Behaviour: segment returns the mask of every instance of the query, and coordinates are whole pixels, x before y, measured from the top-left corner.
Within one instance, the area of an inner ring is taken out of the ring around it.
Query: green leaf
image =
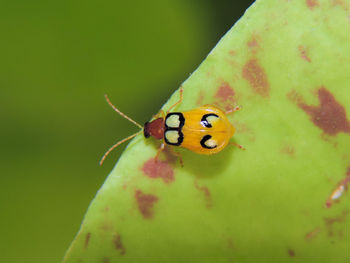
[[[213,104],[227,110],[239,104],[243,109],[229,116],[237,131],[232,141],[245,146],[246,152],[230,145],[218,155],[204,156],[180,149],[184,163],[184,167],[169,153],[163,154],[159,163],[153,161],[160,143],[140,135],[131,142],[91,204],[80,229],[64,259],[65,263],[78,262],[285,262],[294,258],[301,262],[347,262],[349,258],[350,227],[347,189],[350,178],[350,97],[348,91],[350,84],[350,36],[349,1],[330,1],[322,0],[290,1],[260,0],[250,7],[243,17],[222,39],[206,59],[184,84],[184,99],[176,111],[192,109],[204,104]],[[177,92],[164,107],[165,110],[179,99]]]

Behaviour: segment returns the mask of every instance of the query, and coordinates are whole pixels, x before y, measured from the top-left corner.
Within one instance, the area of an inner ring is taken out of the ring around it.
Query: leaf
[[[284,262],[291,258],[298,258],[299,262],[348,262],[350,253],[347,248],[350,241],[349,198],[347,190],[350,179],[350,130],[349,111],[350,99],[348,91],[350,84],[350,35],[349,2],[316,0],[296,1],[260,0],[250,7],[243,17],[220,41],[206,59],[184,84],[184,100],[176,110],[188,110],[204,104],[213,104],[227,110],[238,104],[242,106],[242,110],[228,117],[237,129],[233,141],[245,146],[246,152],[231,146],[215,156],[202,156],[180,149],[184,164],[183,168],[169,153],[162,156],[163,160],[155,164],[154,159],[159,143],[145,139],[140,135],[131,142],[91,204],[79,232],[65,256],[64,262]],[[177,92],[164,107],[165,110],[179,99]]]

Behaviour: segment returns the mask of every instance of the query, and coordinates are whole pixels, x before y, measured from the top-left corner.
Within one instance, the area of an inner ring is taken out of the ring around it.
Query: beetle
[[[183,89],[181,86],[180,91],[180,99],[168,109],[166,113],[162,110],[154,116],[152,121],[146,123],[142,126],[123,113],[111,103],[107,95],[105,97],[108,104],[119,114],[140,128],[140,131],[116,143],[105,153],[100,161],[100,166],[111,151],[121,144],[133,138],[143,132],[145,138],[153,137],[158,140],[163,140],[161,145],[156,154],[155,160],[157,160],[159,155],[164,149],[166,145],[176,146],[185,148],[199,154],[209,155],[218,153],[225,148],[228,144],[232,144],[244,150],[244,147],[229,141],[235,132],[235,129],[226,116],[227,115],[241,109],[237,106],[231,110],[225,112],[218,108],[212,105],[204,105],[198,108],[182,112],[170,112],[173,108],[182,102],[183,96]],[[182,165],[182,159],[180,161]]]

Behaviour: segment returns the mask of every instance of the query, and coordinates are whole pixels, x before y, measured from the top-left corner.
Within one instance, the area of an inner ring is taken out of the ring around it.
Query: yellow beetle
[[[233,144],[242,149],[244,149],[242,146],[229,141],[236,131],[225,115],[236,111],[240,109],[238,106],[229,111],[225,112],[212,105],[205,105],[192,110],[181,112],[170,112],[171,109],[182,102],[183,94],[183,89],[181,86],[180,91],[180,98],[178,102],[171,106],[166,113],[162,111],[154,117],[151,122],[146,122],[143,127],[120,111],[111,103],[105,94],[106,99],[112,108],[122,116],[139,127],[142,130],[118,142],[114,145],[105,153],[100,162],[100,166],[110,152],[122,143],[131,139],[143,131],[145,138],[153,137],[159,140],[163,140],[155,158],[157,159],[161,151],[164,150],[165,145],[179,146],[190,150],[199,154],[204,154],[208,155],[217,153],[224,149],[229,143]]]
[[[165,118],[164,140],[166,144],[183,147],[199,154],[214,154],[220,152],[229,142],[235,131],[235,129],[228,119],[223,111],[211,105],[207,105],[189,111],[168,113]]]

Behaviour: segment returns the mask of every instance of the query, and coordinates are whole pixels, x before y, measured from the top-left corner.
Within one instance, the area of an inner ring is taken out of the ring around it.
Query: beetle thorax
[[[155,138],[156,139],[163,139],[164,137],[164,119],[162,118],[158,118],[150,122],[146,122],[144,125],[144,134],[145,138],[149,138],[151,136]]]

